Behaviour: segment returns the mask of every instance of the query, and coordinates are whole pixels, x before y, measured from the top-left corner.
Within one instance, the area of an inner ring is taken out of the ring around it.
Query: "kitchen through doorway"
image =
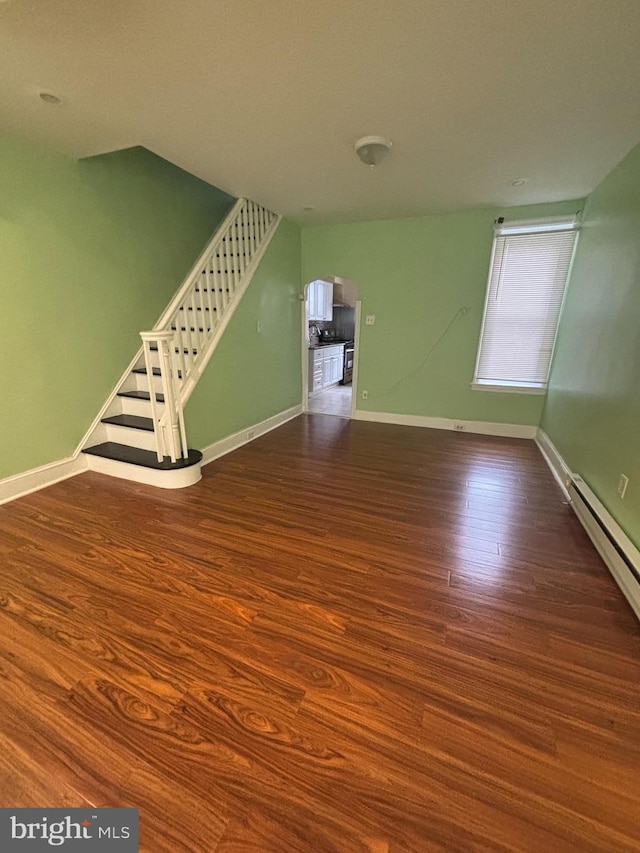
[[[305,288],[303,360],[305,411],[311,414],[331,415],[350,419],[354,408],[353,392],[356,357],[357,320],[359,313],[357,301],[357,285],[352,281],[338,277],[329,277],[310,281]]]

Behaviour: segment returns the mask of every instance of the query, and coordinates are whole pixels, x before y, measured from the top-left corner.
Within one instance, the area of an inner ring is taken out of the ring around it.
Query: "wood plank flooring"
[[[164,492],[88,473],[0,508],[0,805],[138,806],[142,851],[405,853],[428,851],[640,851],[640,631],[636,620],[561,494],[533,443],[367,423],[305,415],[205,468],[203,482],[182,492]]]

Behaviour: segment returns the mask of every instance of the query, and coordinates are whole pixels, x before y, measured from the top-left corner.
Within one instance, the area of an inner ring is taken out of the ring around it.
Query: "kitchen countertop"
[[[316,344],[310,344],[308,349],[320,349],[332,346],[343,346],[348,343],[352,343],[352,341],[339,340],[339,341],[324,342]]]

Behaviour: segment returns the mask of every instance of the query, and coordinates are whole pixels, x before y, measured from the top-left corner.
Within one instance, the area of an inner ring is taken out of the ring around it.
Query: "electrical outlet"
[[[466,426],[463,424],[459,423],[455,423],[453,427],[454,431],[466,431]]]
[[[362,398],[363,400],[367,400],[368,398],[368,390],[363,390],[362,393]]]
[[[629,478],[624,474],[620,474],[617,491],[620,499],[624,499],[629,482]]]
[[[366,315],[365,321],[365,325],[366,325],[370,326],[375,324],[375,319],[376,319],[375,315],[371,314],[373,315]]]

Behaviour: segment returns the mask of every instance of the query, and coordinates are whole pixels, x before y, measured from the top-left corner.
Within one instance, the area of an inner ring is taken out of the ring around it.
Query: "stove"
[[[340,383],[344,385],[352,383],[353,375],[354,354],[355,350],[353,341],[345,342],[343,368],[343,377]]]

